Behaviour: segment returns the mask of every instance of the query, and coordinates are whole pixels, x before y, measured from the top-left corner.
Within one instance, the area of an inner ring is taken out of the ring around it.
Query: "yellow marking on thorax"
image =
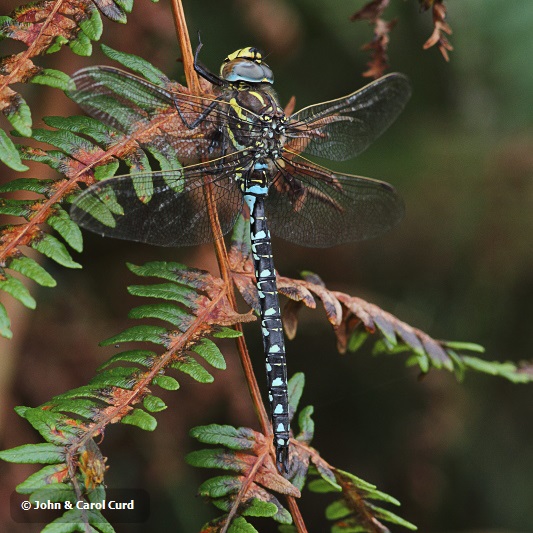
[[[246,116],[243,112],[243,108],[239,104],[236,99],[237,98],[231,98],[229,102],[230,105],[237,115],[239,119],[244,120],[246,120]]]
[[[261,93],[254,91],[250,91],[250,94],[255,96],[260,102],[263,106],[265,105],[265,101],[263,96]]]

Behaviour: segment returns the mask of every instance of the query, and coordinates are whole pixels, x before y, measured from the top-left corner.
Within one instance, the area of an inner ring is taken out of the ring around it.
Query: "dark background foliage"
[[[431,32],[431,15],[419,15],[416,2],[394,2],[387,15],[400,17],[389,48],[392,66],[412,78],[414,98],[396,124],[361,157],[335,168],[392,182],[404,197],[408,214],[399,229],[378,240],[321,251],[296,247],[279,240],[273,242],[279,272],[292,277],[305,268],[319,273],[328,285],[371,301],[437,338],[474,341],[487,347],[486,358],[515,361],[532,358],[533,235],[533,72],[531,68],[533,5],[527,1],[473,0],[448,4],[454,50],[448,65],[435,49],[423,52],[421,46]],[[340,356],[322,313],[304,312],[296,340],[288,343],[289,372],[304,371],[308,379],[302,402],[315,405],[316,446],[332,463],[361,476],[402,501],[401,515],[426,532],[525,532],[533,530],[533,461],[531,388],[471,373],[461,385],[448,373],[433,371],[422,380],[397,357],[372,358],[369,344],[357,353]],[[59,286],[55,290],[33,288],[39,307],[34,313],[5,299],[13,323],[14,339],[2,342],[0,365],[0,445],[5,448],[32,441],[31,428],[11,411],[14,405],[38,405],[58,393],[88,382],[98,365],[115,351],[97,347],[98,342],[130,324],[125,314],[137,302],[125,292],[126,282],[135,282],[123,263],[141,263],[152,259],[175,260],[217,272],[210,246],[178,250],[166,250],[85,235],[84,271],[71,271],[51,265]],[[368,58],[358,48],[372,36],[368,27],[347,20],[362,2],[204,0],[184,2],[191,33],[202,31],[202,61],[214,70],[228,52],[252,44],[266,50],[282,103],[295,94],[298,107],[347,94],[364,83],[360,75]],[[182,391],[165,395],[169,409],[157,415],[159,427],[153,434],[122,426],[109,428],[102,447],[111,465],[106,481],[109,487],[147,487],[152,497],[152,521],[141,526],[117,525],[117,531],[194,531],[211,516],[212,508],[193,496],[203,474],[184,464],[183,455],[196,445],[187,435],[189,427],[213,422],[255,426],[241,371],[228,341],[228,371],[215,373],[215,383],[207,386],[183,380]],[[174,78],[180,79],[181,71],[169,7],[138,1],[125,27],[106,22],[104,41],[112,47],[143,56]],[[40,96],[32,106],[36,128],[42,116],[79,112],[59,91],[35,86],[21,89],[28,100]],[[7,505],[11,491],[31,470],[1,463],[0,531],[31,531],[33,526],[12,524]],[[70,73],[83,66],[106,61],[98,51],[88,60],[64,51],[37,62]],[[319,497],[305,492],[301,509],[313,532],[326,530]],[[245,326],[259,376],[264,372],[257,324]],[[32,176],[46,176],[46,167],[32,164]],[[6,13],[15,7],[4,1],[0,12]],[[4,170],[1,180],[12,179]]]

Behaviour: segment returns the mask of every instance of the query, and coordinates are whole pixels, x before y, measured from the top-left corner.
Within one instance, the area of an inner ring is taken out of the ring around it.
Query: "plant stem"
[[[178,40],[182,55],[184,69],[187,85],[191,91],[192,94],[199,95],[202,93],[197,73],[194,69],[194,61],[191,44],[183,8],[181,0],[171,0],[171,3]]]
[[[214,237],[215,250],[221,276],[227,288],[227,296],[234,310],[237,311],[237,305],[233,287],[226,246],[222,234],[218,218],[212,191],[213,185],[209,183],[203,188],[210,214],[211,227]],[[171,0],[178,40],[182,51],[184,68],[186,79],[192,94],[201,95],[202,91],[197,73],[194,69],[194,60],[182,4],[181,0]],[[236,338],[239,355],[253,404],[263,433],[267,435],[271,434],[271,429],[269,419],[252,366],[248,350],[243,336]],[[242,333],[242,326],[238,324],[234,327]]]
[[[287,498],[288,504],[293,521],[298,533],[308,533],[307,529],[302,516],[298,507],[296,499],[294,497],[288,496]]]

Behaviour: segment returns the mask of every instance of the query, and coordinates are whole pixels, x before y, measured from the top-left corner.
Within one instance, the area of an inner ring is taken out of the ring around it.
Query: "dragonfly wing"
[[[242,195],[232,179],[232,171],[223,172],[213,177],[208,164],[171,171],[164,171],[115,177],[93,185],[78,196],[71,207],[70,216],[77,224],[86,229],[104,236],[163,246],[185,246],[205,243],[213,240],[208,205],[204,191],[205,180],[212,182],[213,198],[223,234],[227,233],[233,226],[236,218],[242,209]]]
[[[152,84],[144,79],[119,69],[105,66],[97,66],[79,70],[72,78],[76,85],[76,90],[68,92],[69,96],[75,101],[91,116],[119,131],[132,136],[140,143],[152,145],[158,150],[166,149],[170,146],[176,150],[179,158],[186,163],[198,162],[203,156],[216,157],[223,155],[224,149],[220,141],[222,125],[243,121],[231,111],[231,106],[226,102],[211,95],[200,96],[192,95],[184,88],[169,80],[165,87]],[[251,131],[255,128],[246,122],[247,128]],[[250,118],[253,113],[249,112],[246,118]]]
[[[164,109],[173,107],[173,99],[169,91],[160,86],[154,85],[136,76],[115,68],[103,66],[96,66],[79,70],[71,77],[77,88],[67,93],[76,102],[90,115],[121,131],[129,132],[134,130],[137,120],[144,121],[150,116],[156,114]]]
[[[362,177],[336,173],[316,165],[292,160],[284,162],[270,188],[266,202],[266,213],[272,233],[286,240],[308,247],[323,248],[349,242],[372,238],[388,231],[400,221],[404,213],[403,201],[392,186],[385,182]]]
[[[411,94],[411,88],[409,80],[403,74],[393,73],[379,79],[351,94],[342,98],[310,106],[292,115],[286,133],[289,140],[287,148],[296,153],[308,154],[339,161],[353,158],[362,152],[390,126],[404,108]]]

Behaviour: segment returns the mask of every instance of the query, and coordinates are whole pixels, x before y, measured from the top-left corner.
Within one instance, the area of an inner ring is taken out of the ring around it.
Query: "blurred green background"
[[[453,29],[451,61],[447,64],[436,49],[421,50],[432,30],[431,13],[420,14],[417,1],[392,0],[386,18],[399,17],[390,42],[390,68],[408,74],[414,86],[413,100],[391,129],[359,158],[332,168],[391,182],[402,194],[408,211],[403,224],[381,239],[318,252],[274,240],[276,266],[283,275],[296,277],[302,269],[319,273],[329,288],[341,290],[373,302],[437,339],[472,341],[486,346],[486,359],[521,361],[532,358],[533,340],[533,2],[492,0],[448,1],[448,21]],[[414,369],[405,369],[403,356],[372,357],[370,340],[358,353],[340,356],[322,310],[303,312],[296,340],[288,342],[289,373],[304,371],[308,380],[301,405],[315,405],[316,435],[314,445],[331,464],[360,476],[401,500],[399,515],[418,525],[422,533],[468,532],[529,533],[533,531],[533,388],[470,373],[460,385],[450,373],[433,371],[420,382]],[[2,449],[38,439],[29,426],[11,411],[14,405],[38,405],[57,393],[85,384],[115,349],[96,347],[99,341],[132,324],[126,317],[128,309],[139,303],[127,295],[125,285],[137,282],[123,265],[156,259],[175,260],[217,272],[210,246],[173,251],[86,236],[85,252],[75,259],[84,264],[84,271],[68,271],[49,265],[59,283],[55,290],[32,288],[39,305],[32,313],[10,304],[15,339],[2,343],[2,393],[0,441]],[[294,94],[297,108],[350,93],[365,83],[361,76],[369,56],[359,48],[372,37],[367,23],[349,23],[349,16],[363,5],[363,1],[273,0],[184,1],[191,34],[202,31],[202,61],[214,71],[228,52],[252,44],[266,51],[283,105]],[[235,352],[227,344],[228,371],[217,373],[214,385],[199,385],[183,378],[181,391],[163,396],[170,408],[158,416],[159,428],[151,435],[129,427],[110,427],[101,448],[110,466],[106,480],[109,487],[146,487],[152,496],[152,517],[147,525],[118,524],[117,531],[194,532],[217,511],[193,495],[206,474],[185,465],[182,455],[198,446],[186,435],[189,427],[213,422],[256,426]],[[173,78],[183,79],[169,6],[138,1],[126,27],[106,22],[104,41],[112,47],[146,57]],[[50,89],[32,106],[36,127],[44,115],[79,113],[71,102]],[[110,62],[97,51],[92,58],[78,58],[67,50],[36,62],[71,73],[85,65]],[[300,506],[311,532],[328,530],[323,516],[324,498],[305,492]],[[2,502],[33,469],[0,464]],[[245,329],[260,379],[264,375],[261,343],[257,324]],[[33,531],[32,525],[11,523],[6,504],[0,511],[0,531]],[[46,167],[32,166],[33,176],[48,176]],[[40,93],[33,87],[22,89],[29,101]],[[259,531],[274,531],[271,524],[258,522]],[[3,1],[2,15],[16,7]]]

